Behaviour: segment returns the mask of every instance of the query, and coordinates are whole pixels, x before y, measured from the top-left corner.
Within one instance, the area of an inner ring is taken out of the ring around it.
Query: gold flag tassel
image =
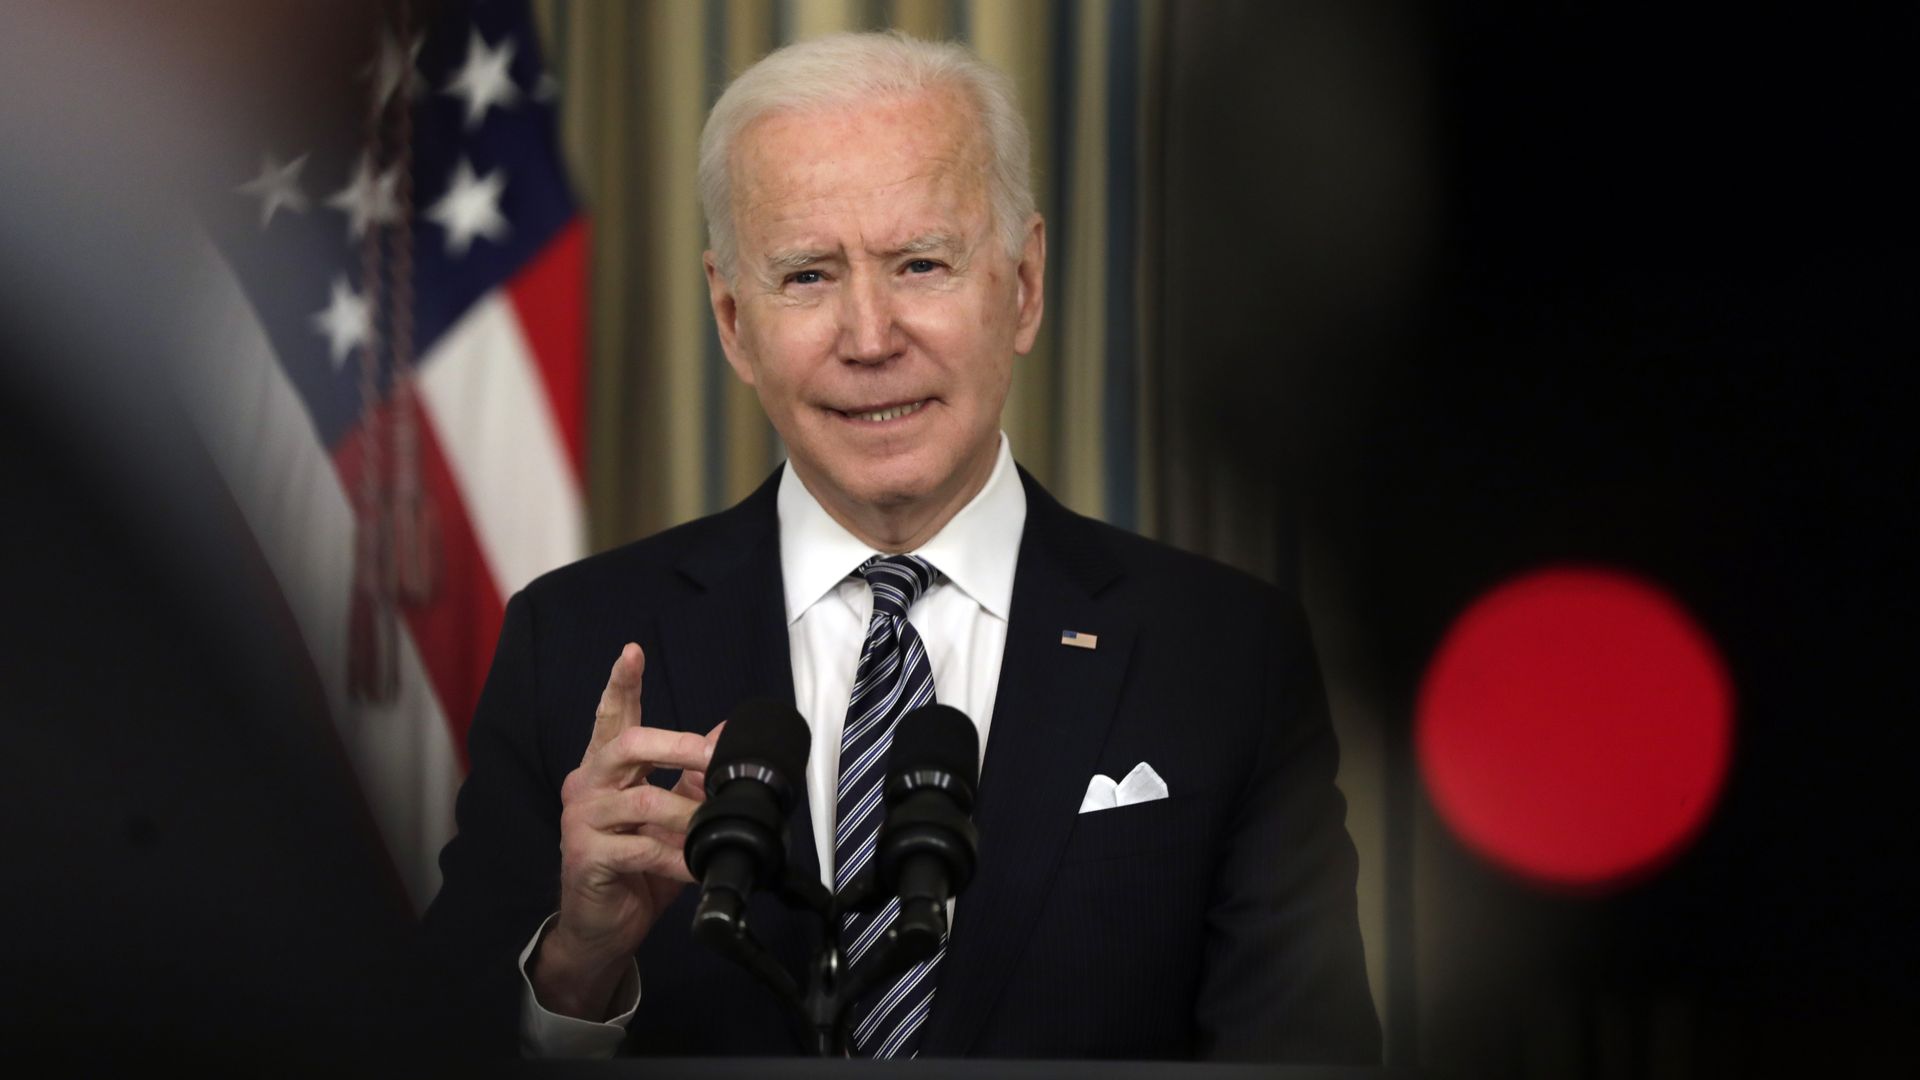
[[[421,482],[414,356],[413,236],[411,227],[414,204],[413,178],[411,168],[412,114],[402,91],[392,121],[397,161],[396,197],[400,222],[389,232],[393,301],[389,315],[391,331],[395,455],[391,535],[399,601],[413,608],[431,605],[441,582],[441,552],[439,519],[432,495]],[[411,39],[410,5],[403,1],[396,4],[397,38],[403,44]]]
[[[359,351],[361,473],[356,492],[355,572],[349,618],[348,680],[350,693],[358,703],[389,704],[398,696],[399,605],[420,606],[430,602],[439,583],[439,533],[435,507],[420,481],[413,355],[411,116],[411,6],[403,0],[390,6],[393,22],[386,28],[403,66],[390,87],[375,79],[366,115],[364,147],[375,175],[390,164],[396,166],[396,221],[374,221],[361,239],[361,278],[378,327],[384,322],[388,334],[373,333]],[[381,394],[381,348],[389,349],[391,390],[384,403]]]

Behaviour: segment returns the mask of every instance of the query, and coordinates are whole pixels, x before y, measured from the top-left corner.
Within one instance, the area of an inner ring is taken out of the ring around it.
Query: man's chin
[[[934,493],[938,486],[935,478],[914,474],[894,476],[879,476],[869,473],[853,479],[852,485],[841,487],[855,503],[880,509],[896,509],[924,501]]]
[[[875,452],[873,448],[834,446],[839,452],[823,460],[815,459],[809,468],[797,458],[802,478],[822,501],[834,500],[855,513],[860,508],[890,512],[950,498],[958,485],[967,483],[968,457],[955,455],[951,446],[930,445],[925,442],[893,453]],[[817,490],[824,485],[828,491]]]
[[[912,498],[915,491],[921,490],[920,477],[925,470],[914,468],[909,461],[897,456],[883,456],[859,452],[838,446],[815,447],[816,452],[808,453],[805,448],[788,441],[788,455],[792,466],[806,486],[823,502],[829,501],[879,505],[883,499],[889,502]],[[827,449],[829,453],[819,454],[817,449]]]

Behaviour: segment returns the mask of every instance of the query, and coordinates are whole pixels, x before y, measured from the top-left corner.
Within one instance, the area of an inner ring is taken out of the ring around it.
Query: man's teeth
[[[875,412],[851,414],[858,419],[874,422],[878,422],[890,420],[910,414],[921,408],[926,402],[920,401]]]

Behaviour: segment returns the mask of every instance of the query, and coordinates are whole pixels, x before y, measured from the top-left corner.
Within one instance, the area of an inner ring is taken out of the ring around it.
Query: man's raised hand
[[[657,918],[691,879],[684,860],[685,835],[695,809],[704,799],[704,774],[720,727],[705,736],[645,727],[640,712],[645,656],[637,644],[628,643],[614,664],[596,710],[594,727],[580,765],[562,786],[560,916],[542,940],[531,973],[537,998],[550,1011],[593,1020],[602,1020],[632,956]],[[671,790],[647,783],[647,775],[659,768],[683,770]]]

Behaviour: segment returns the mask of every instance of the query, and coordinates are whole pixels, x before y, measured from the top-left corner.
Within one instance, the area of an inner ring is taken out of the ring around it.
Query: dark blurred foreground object
[[[0,400],[0,489],[8,494],[0,554],[12,570],[0,633],[0,810],[7,824],[0,922],[15,931],[0,977],[0,1026],[9,1045],[51,1051],[80,1063],[97,1055],[162,1051],[184,1061],[236,1060],[260,1053],[339,1056],[405,1033],[383,1030],[398,1014],[387,992],[400,968],[411,917],[353,785],[294,630],[214,471],[128,350],[104,356],[57,327],[29,334],[11,306],[3,325],[9,384]],[[116,383],[75,386],[88,408],[82,415],[18,392],[18,366],[51,359]]]
[[[1387,1056],[1480,1077],[1912,1075],[1920,1054],[1920,925],[1914,917],[1914,574],[1916,357],[1920,357],[1920,256],[1910,135],[1920,114],[1920,20],[1911,6],[1792,8],[1471,0],[1427,5],[1235,1],[1172,6],[1166,291],[1168,441],[1197,482],[1173,484],[1182,531],[1268,516],[1299,525],[1299,545],[1238,546],[1300,575],[1336,702],[1383,729],[1386,933],[1367,942],[1385,960]],[[1729,777],[1701,832],[1659,872],[1612,893],[1537,889],[1475,857],[1432,815],[1405,746],[1416,690],[1449,625],[1480,598],[1532,571],[1570,565],[1622,571],[1657,585],[1694,617],[1727,661],[1736,709]]]
[[[0,819],[6,822],[0,921],[11,937],[0,975],[0,1034],[14,1054],[97,1068],[105,1060],[164,1061],[189,1073],[298,1069],[329,1060],[403,1051],[421,1027],[405,981],[411,914],[352,782],[296,629],[174,392],[173,368],[203,346],[189,332],[198,297],[181,285],[201,248],[165,176],[171,163],[146,154],[166,141],[126,138],[102,102],[135,91],[137,80],[66,33],[56,14],[14,10],[0,22],[0,256],[0,556],[11,571],[0,613]],[[91,60],[114,75],[104,93],[69,92],[46,69]]]

